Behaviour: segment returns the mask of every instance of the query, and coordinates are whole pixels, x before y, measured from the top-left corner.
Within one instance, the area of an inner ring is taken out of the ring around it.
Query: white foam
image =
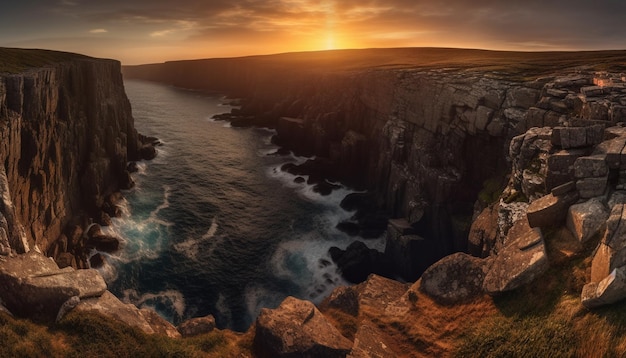
[[[284,294],[255,285],[256,286],[247,286],[244,295],[248,314],[253,321],[259,314],[262,308],[276,308],[285,297]]]
[[[328,251],[333,245],[344,249],[349,243],[345,240],[333,241],[324,239],[318,231],[312,231],[295,240],[285,241],[280,244],[270,260],[272,272],[276,277],[289,280],[300,287],[302,297],[312,301],[318,303],[330,294],[335,287],[349,285],[340,275],[336,266],[328,255]]]
[[[190,238],[182,242],[174,244],[173,246],[175,250],[193,260],[197,260],[197,253],[199,252],[199,248],[200,244],[212,239],[216,235],[218,228],[217,217],[214,217],[208,230],[202,237],[198,238]],[[221,240],[216,241],[207,249],[203,247],[203,251],[209,254],[214,250]]]
[[[225,128],[232,128],[232,126],[230,122],[228,121],[226,121],[222,126]]]

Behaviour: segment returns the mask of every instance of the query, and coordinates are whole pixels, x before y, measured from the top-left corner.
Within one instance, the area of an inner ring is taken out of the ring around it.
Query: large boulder
[[[4,302],[9,310],[18,316],[32,318],[37,320],[50,321],[56,319],[60,307],[70,298],[76,296],[82,299],[99,296],[105,292],[107,287],[103,277],[95,270],[75,270],[69,266],[60,270],[53,260],[35,252],[25,254],[0,260],[0,300]]]
[[[584,243],[596,234],[604,226],[609,215],[608,211],[604,204],[597,198],[594,198],[582,203],[573,205],[569,208],[566,223],[569,230],[580,242]]]
[[[530,228],[528,224],[525,220],[521,220],[512,227],[507,236],[506,243],[504,247],[495,257],[491,266],[485,276],[483,287],[486,292],[490,294],[495,294],[516,289],[531,282],[548,269],[549,264],[544,241],[540,229],[536,228]]]
[[[614,269],[622,266],[626,264],[626,212],[624,204],[615,204],[612,209],[609,217],[606,223],[606,230],[601,242],[596,251],[592,261],[591,274],[591,282],[598,282],[602,280],[611,273]]]
[[[570,192],[560,196],[556,196],[551,193],[533,201],[528,207],[527,212],[527,217],[530,227],[546,228],[550,227],[559,226],[565,221],[569,207],[578,200],[578,194],[575,192]]]
[[[584,286],[581,296],[581,300],[583,305],[588,308],[592,308],[601,306],[611,304],[626,298],[626,265],[613,270],[610,275],[609,275],[599,282],[591,282]]]
[[[262,309],[256,321],[256,329],[254,341],[254,350],[259,357],[345,357],[350,351],[353,343],[343,336],[339,332],[317,309],[311,302],[297,299],[293,297],[287,297],[277,309]]]
[[[148,309],[140,309],[131,304],[124,303],[108,291],[106,291],[99,297],[92,298],[81,300],[74,310],[87,312],[94,311],[100,314],[141,330],[145,333],[150,334],[162,334],[171,337],[180,337],[180,333],[168,322],[153,311]]]
[[[495,245],[498,235],[497,225],[498,221],[498,205],[494,204],[489,206],[482,211],[476,219],[472,223],[469,234],[468,241],[468,252],[474,256],[484,258],[488,256]]]
[[[421,277],[421,290],[439,303],[446,304],[453,304],[467,300],[480,295],[483,293],[483,283],[487,267],[486,261],[463,253],[456,253],[445,257],[428,268]]]

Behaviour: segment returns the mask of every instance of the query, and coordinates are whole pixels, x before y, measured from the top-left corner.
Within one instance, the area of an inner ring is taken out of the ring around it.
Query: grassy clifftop
[[[7,73],[11,74],[20,73],[32,68],[44,67],[56,63],[64,62],[75,59],[86,59],[90,57],[82,55],[64,52],[34,49],[0,48],[0,73]]]

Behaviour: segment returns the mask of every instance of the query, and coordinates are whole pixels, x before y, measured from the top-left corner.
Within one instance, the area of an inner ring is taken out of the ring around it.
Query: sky
[[[626,0],[318,0],[73,0],[3,0],[0,6],[0,47],[43,48],[81,53],[92,56],[118,59],[124,64],[156,63],[168,60],[240,56],[288,52],[350,48],[395,47],[449,47],[528,51],[626,49]]]

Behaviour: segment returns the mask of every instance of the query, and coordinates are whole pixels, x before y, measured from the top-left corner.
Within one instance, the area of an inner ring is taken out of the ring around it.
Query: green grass
[[[86,56],[64,52],[59,52],[46,50],[28,49],[4,48],[0,48],[0,73],[5,73],[14,74],[23,72],[31,68],[37,68],[46,66],[79,58],[89,58]]]

